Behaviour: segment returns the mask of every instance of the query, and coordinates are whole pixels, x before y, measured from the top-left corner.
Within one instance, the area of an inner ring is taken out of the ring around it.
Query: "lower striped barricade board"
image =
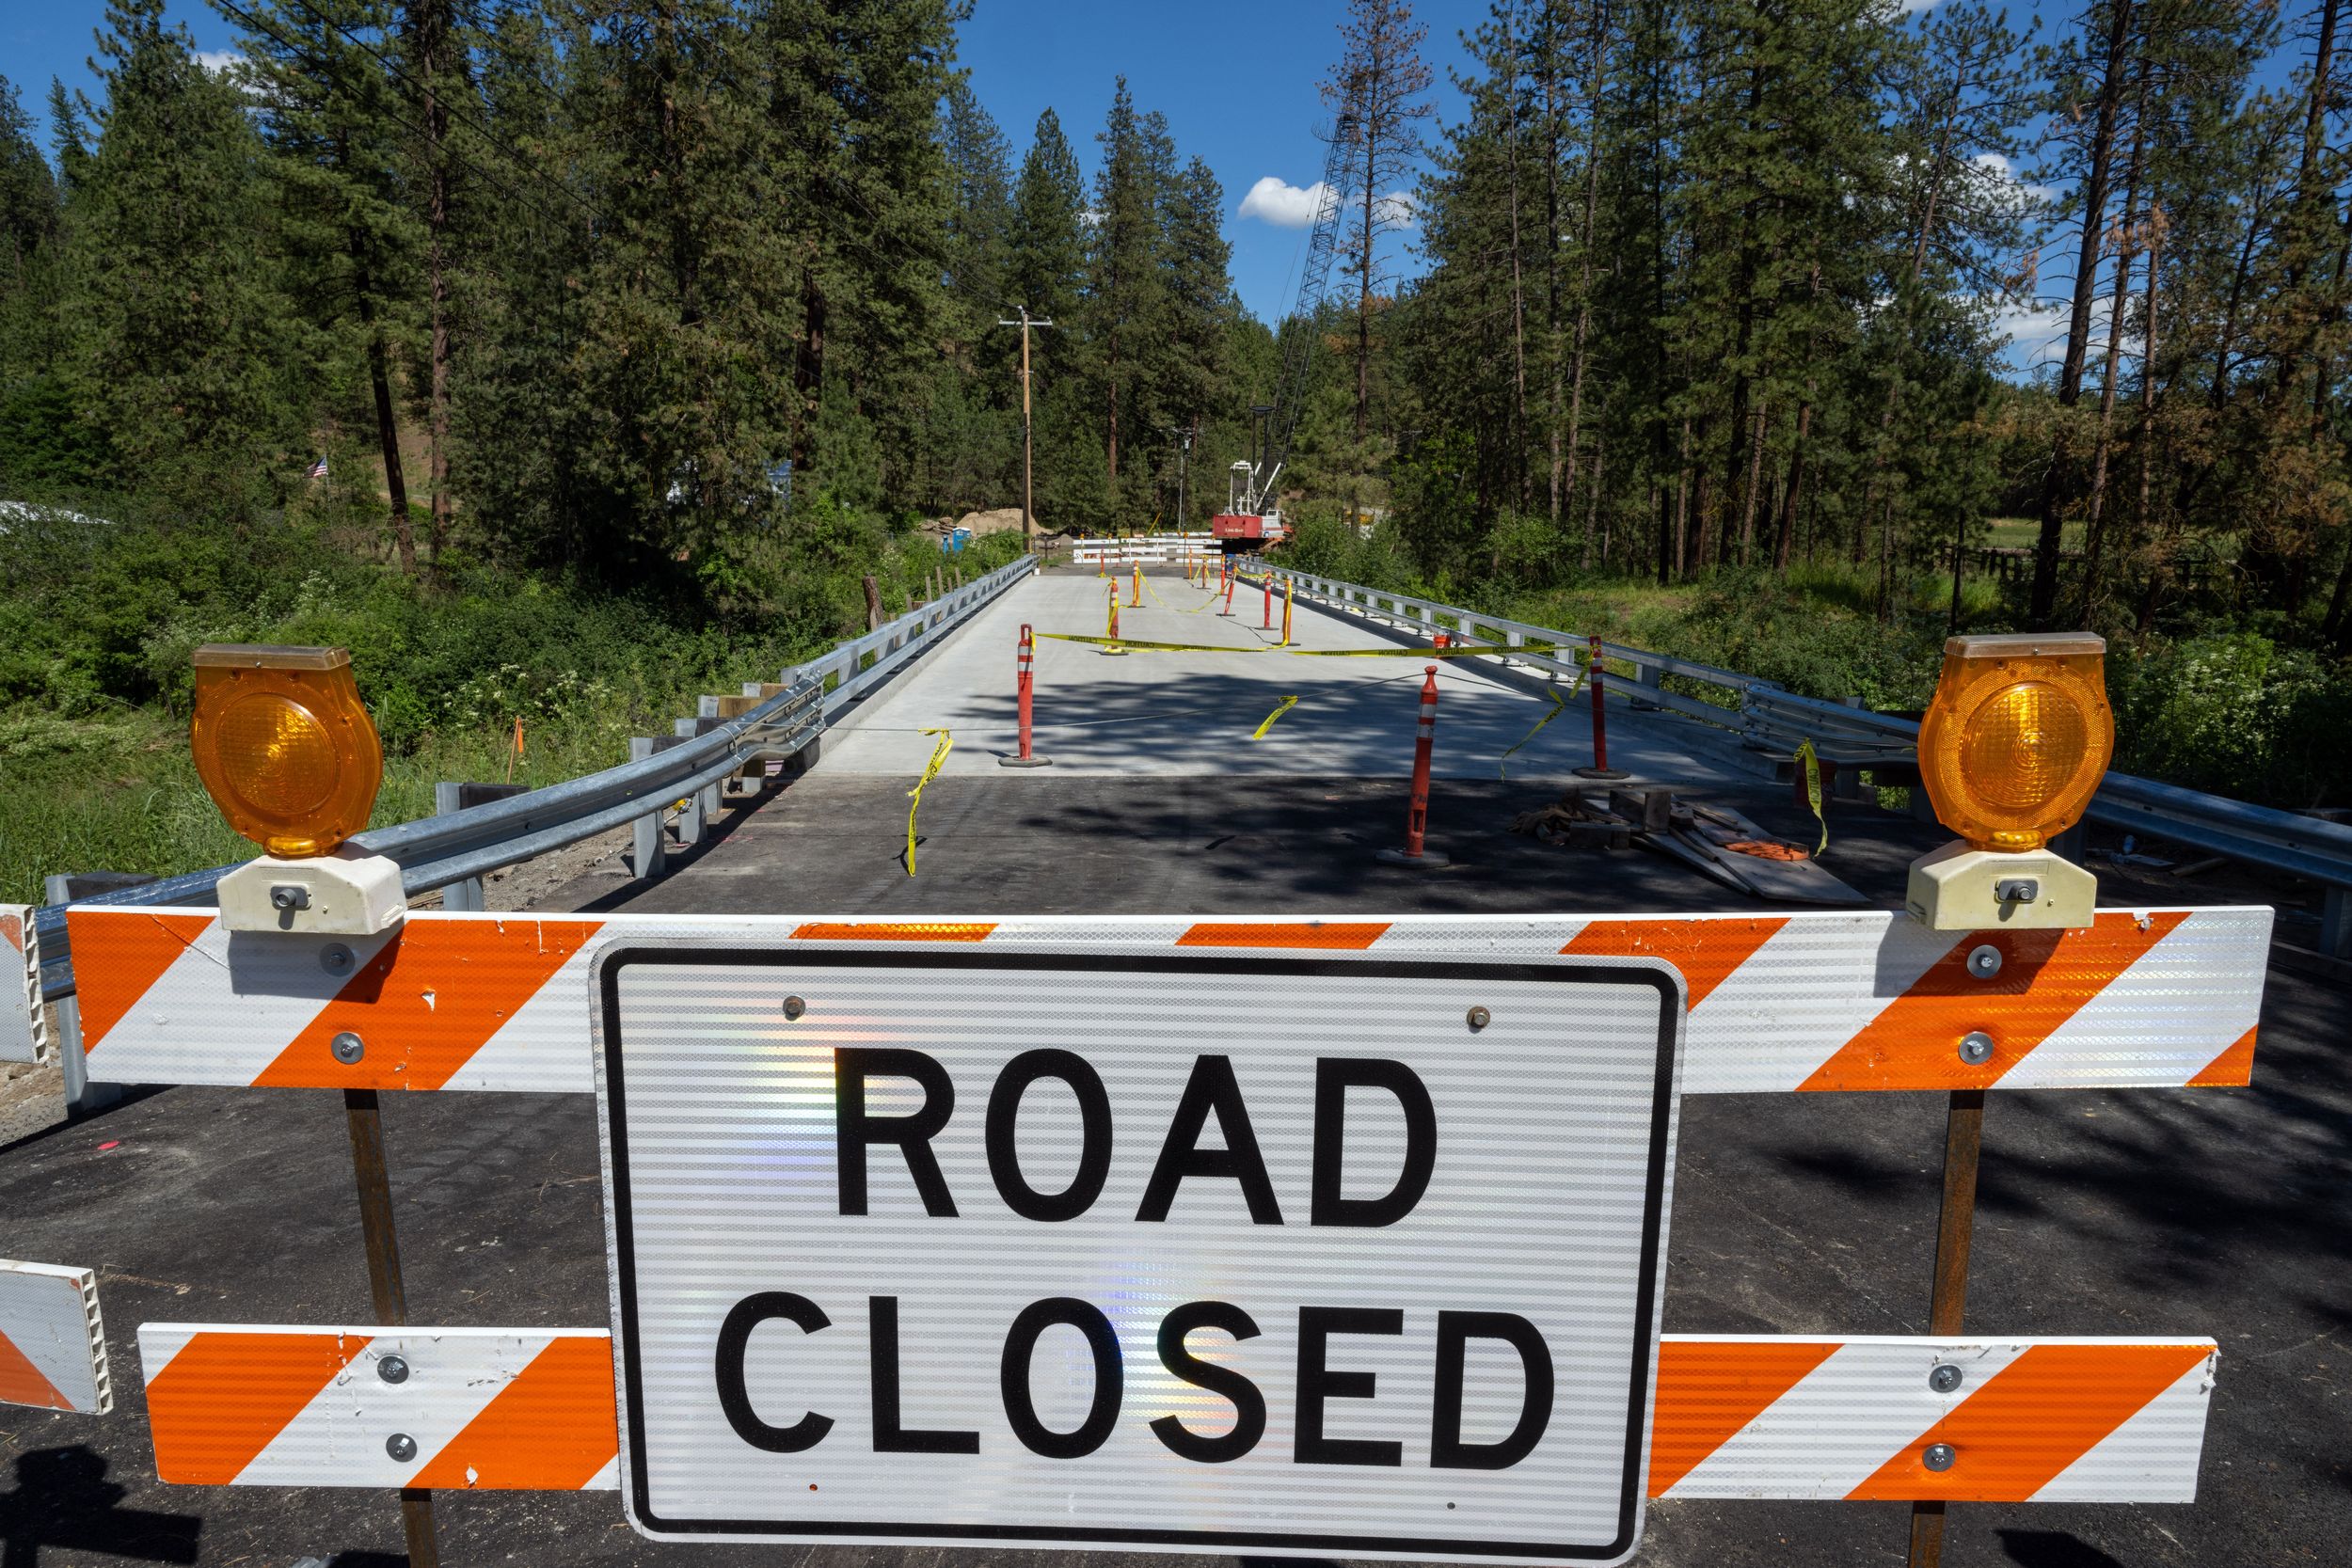
[[[1660,1498],[2122,1502],[2193,1501],[2217,1354],[2204,1338],[1810,1338],[1665,1335],[1656,1369],[1646,1491]],[[582,1490],[620,1485],[614,1375],[604,1330],[238,1326],[150,1323],[138,1331],[159,1476],[181,1484]],[[1161,1412],[1132,1410],[1136,1431]]]
[[[112,1393],[94,1273],[87,1269],[0,1259],[0,1403],[88,1414],[104,1414],[112,1409]]]
[[[94,907],[67,916],[91,1078],[135,1084],[591,1092],[591,970],[598,951],[636,941],[725,942],[770,950],[969,948],[978,953],[1110,952],[1139,974],[1184,956],[1313,955],[1331,963],[1416,959],[1469,964],[1663,958],[1682,974],[1689,1005],[1683,1093],[2244,1085],[2249,1079],[2273,915],[2267,908],[2111,910],[2078,930],[1939,932],[1887,911],[1695,916],[1353,916],[1338,921],[1104,916],[869,922],[806,916],[529,916],[413,911],[392,931],[363,939],[226,932],[213,911]]]

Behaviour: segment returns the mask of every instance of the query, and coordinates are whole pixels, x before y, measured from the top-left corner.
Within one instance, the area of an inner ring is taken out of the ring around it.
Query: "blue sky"
[[[1265,320],[1279,319],[1295,295],[1308,188],[1320,176],[1322,149],[1313,133],[1328,119],[1315,88],[1338,54],[1343,0],[1193,0],[1170,8],[1086,0],[976,0],[959,51],[979,98],[1005,131],[1018,161],[1041,109],[1053,107],[1090,175],[1116,76],[1124,71],[1138,106],[1167,115],[1180,155],[1203,157],[1223,183],[1235,283],[1246,307]],[[53,73],[87,87],[92,30],[103,23],[103,0],[0,0],[0,67],[37,112]],[[1455,121],[1464,111],[1451,73],[1470,67],[1458,35],[1486,15],[1486,0],[1422,0],[1415,10],[1426,27],[1438,121]],[[2042,310],[2015,312],[2011,367],[2022,374],[2050,358],[2053,329],[2062,334],[2062,299],[2070,291],[2065,256],[2045,246]],[[235,35],[229,23],[199,0],[170,0],[170,16],[187,24],[201,51],[226,50]],[[2045,38],[2073,16],[2082,0],[2012,0],[2010,12],[2020,24],[2040,12]],[[2262,73],[2265,81],[2280,82],[2307,48],[2290,40],[2284,57]],[[1406,235],[1395,243],[1400,270],[1418,270]],[[1937,0],[1899,0],[1906,11],[1929,10]],[[2288,0],[2290,14],[2308,8],[2300,0]]]

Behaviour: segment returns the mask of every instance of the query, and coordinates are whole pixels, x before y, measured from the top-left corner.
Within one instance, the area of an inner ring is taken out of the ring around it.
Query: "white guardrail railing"
[[[1856,766],[1915,767],[1916,721],[1790,692],[1777,683],[1685,658],[1602,640],[1599,650],[1607,663],[1632,667],[1631,679],[1607,682],[1605,693],[1639,708],[1661,709],[1723,729],[1759,751],[1784,752],[1808,737],[1826,752],[1850,752]],[[2321,948],[2343,957],[2352,938],[2352,825],[2257,805],[2110,771],[2088,810],[2091,820],[2317,882],[2328,890]],[[1502,657],[1571,677],[1581,667],[1590,637],[1279,567],[1268,567],[1275,578],[1294,583],[1297,598],[1330,611],[1422,632],[1440,629],[1497,645]],[[1710,698],[1667,687],[1667,678],[1711,689]],[[1553,656],[1525,651],[1530,642],[1559,648]]]
[[[401,864],[406,895],[472,885],[485,873],[632,823],[637,828],[636,872],[643,879],[660,871],[663,814],[682,799],[681,840],[697,842],[724,784],[751,765],[795,757],[818,739],[831,718],[866,695],[1037,566],[1026,556],[973,580],[809,661],[783,671],[777,683],[746,683],[741,698],[703,698],[699,715],[678,721],[674,735],[633,739],[630,761],[598,772],[397,825],[371,829],[350,841],[365,852],[387,855]],[[54,1002],[75,994],[65,911],[97,905],[199,905],[211,903],[217,879],[234,866],[220,866],[52,903],[37,911],[41,997]],[[447,906],[480,908],[478,884],[466,901],[450,896]]]

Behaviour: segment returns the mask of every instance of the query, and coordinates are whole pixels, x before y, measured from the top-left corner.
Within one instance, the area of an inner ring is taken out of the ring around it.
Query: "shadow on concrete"
[[[16,1459],[14,1490],[0,1496],[0,1568],[36,1568],[44,1560],[43,1548],[95,1553],[136,1563],[191,1564],[197,1562],[202,1521],[196,1516],[123,1508],[127,1488],[107,1479],[108,1461],[78,1445],[26,1451]]]

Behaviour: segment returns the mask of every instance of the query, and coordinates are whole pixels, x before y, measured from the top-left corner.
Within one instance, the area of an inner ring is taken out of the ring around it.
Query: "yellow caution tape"
[[[1825,851],[1829,839],[1823,809],[1819,759],[1811,741],[1807,738],[1801,741],[1795,756],[1804,765],[1806,795],[1811,809],[1820,825],[1820,838],[1815,853],[1816,858]]]
[[[1565,710],[1568,698],[1573,696],[1581,680],[1581,673],[1565,694],[1555,688],[1549,691],[1554,705],[1549,711],[1543,715],[1524,736],[1502,753],[1499,761],[1499,779],[1507,780],[1507,758],[1533,740],[1543,728]]]
[[[1263,738],[1278,720],[1298,703],[1300,696],[1294,694],[1283,697],[1277,706],[1252,734],[1249,738],[1254,741]]]
[[[907,873],[910,878],[915,876],[916,846],[916,817],[923,790],[938,774],[953,745],[951,731],[946,728],[926,729],[919,733],[929,736],[935,735],[940,738],[921,776],[913,789],[908,792],[911,802],[907,823],[905,857]]]
[[[1165,642],[1078,634],[1061,634],[1047,632],[1033,632],[1035,640],[1052,640],[1147,651],[1176,652],[1197,652],[1229,654],[1255,654],[1275,651],[1263,645],[1214,645]]]
[[[1280,654],[1295,657],[1390,657],[1441,660],[1477,657],[1502,657],[1523,653],[1550,654],[1560,651],[1556,644],[1531,643],[1517,647],[1497,644],[1455,645],[1443,649],[1422,648],[1314,649],[1268,644],[1229,645],[1188,644],[1078,634],[1034,632],[1034,639],[1100,644],[1144,651],[1237,654]]]
[[[1308,649],[1304,648],[1277,649],[1297,657],[1368,657],[1446,659],[1478,657],[1507,657],[1523,654],[1550,655],[1561,651],[1557,644],[1533,642],[1516,646],[1497,644],[1454,645],[1443,648]]]

